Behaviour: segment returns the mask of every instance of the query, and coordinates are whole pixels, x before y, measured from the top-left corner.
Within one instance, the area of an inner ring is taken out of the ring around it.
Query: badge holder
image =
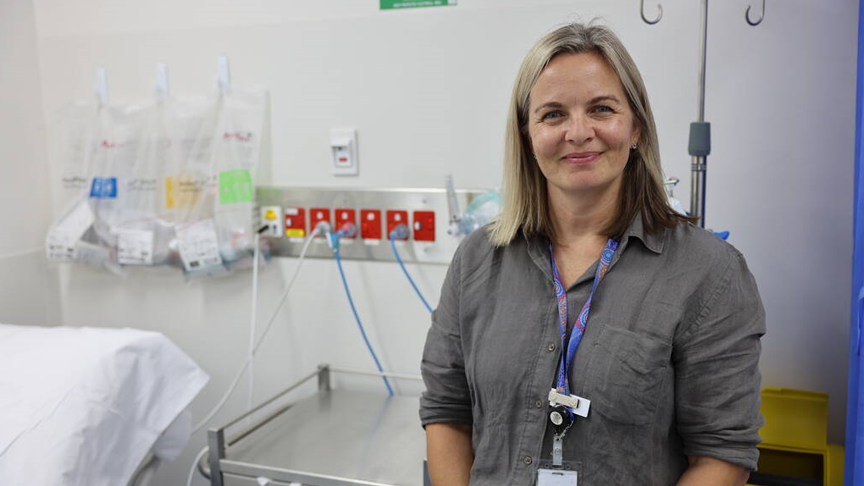
[[[565,469],[538,469],[537,486],[578,486],[578,476],[576,471]]]
[[[573,464],[563,462],[563,434],[554,433],[552,453],[553,459],[551,464],[541,464],[540,468],[537,472],[537,486],[577,486],[578,482],[578,474]]]
[[[576,416],[587,417],[590,406],[590,400],[574,395],[563,394],[554,388],[550,390],[548,397],[550,406],[549,418],[554,430],[552,453],[552,465],[543,465],[538,469],[537,486],[578,486],[578,473],[563,462],[563,438],[574,422]]]

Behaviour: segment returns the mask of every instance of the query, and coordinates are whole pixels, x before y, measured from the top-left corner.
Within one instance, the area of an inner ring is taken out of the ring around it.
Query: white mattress
[[[207,382],[208,377],[197,365],[166,337],[158,333],[129,329],[17,326],[0,324],[0,485],[62,486],[121,486],[126,484],[134,471],[163,432],[175,421]],[[179,452],[176,436],[172,450]]]

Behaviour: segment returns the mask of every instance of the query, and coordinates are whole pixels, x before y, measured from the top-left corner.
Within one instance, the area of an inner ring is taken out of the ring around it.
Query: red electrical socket
[[[382,238],[381,211],[376,209],[361,209],[360,217],[361,221],[360,226],[360,235],[362,239],[379,240]]]
[[[344,225],[349,223],[354,226],[355,230],[354,234],[350,236],[344,236],[344,238],[356,238],[357,229],[356,215],[356,211],[353,209],[340,208],[335,210],[335,226],[334,230],[338,231],[342,230]]]
[[[314,232],[314,229],[318,223],[323,221],[328,223],[332,225],[329,208],[310,208],[310,227]],[[322,234],[316,237],[322,237],[326,236]]]
[[[289,237],[297,237],[302,238],[306,236],[306,230],[305,209],[297,207],[286,207],[284,210],[284,228],[285,236]]]
[[[413,235],[415,241],[435,241],[435,213],[432,211],[413,211]]]
[[[386,224],[387,238],[389,239],[394,228],[403,223],[408,228],[408,232],[410,235],[410,224],[408,220],[408,215],[407,211],[397,210],[386,210]],[[403,240],[407,240],[408,236],[397,239]]]

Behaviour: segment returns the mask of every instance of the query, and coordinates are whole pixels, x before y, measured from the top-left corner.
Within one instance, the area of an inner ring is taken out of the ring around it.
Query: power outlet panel
[[[305,208],[301,207],[286,207],[284,210],[284,233],[286,237],[293,238],[305,238],[307,234],[306,223]]]
[[[447,192],[443,189],[417,189],[409,188],[375,189],[293,187],[276,187],[264,186],[257,188],[257,200],[261,207],[274,206],[282,208],[286,221],[285,231],[287,237],[289,215],[293,215],[292,223],[297,225],[294,231],[304,229],[307,237],[319,220],[331,222],[333,232],[341,221],[349,221],[353,210],[360,237],[341,247],[341,257],[345,259],[394,262],[395,258],[388,240],[389,233],[396,224],[406,224],[409,230],[409,239],[395,242],[403,262],[449,264],[462,238],[448,235],[449,219]],[[298,257],[305,239],[297,236],[270,240],[272,255],[280,257]],[[316,241],[308,248],[307,258],[333,258],[332,251],[323,238]],[[489,191],[486,190],[457,190],[457,201],[463,211],[474,198]]]
[[[330,133],[332,158],[332,166],[333,174],[339,176],[356,176],[359,172],[358,150],[357,137],[357,131],[352,128],[333,128]]]
[[[260,220],[261,226],[266,228],[259,233],[263,236],[276,237],[282,237],[282,211],[280,206],[261,206],[259,211],[260,215]]]

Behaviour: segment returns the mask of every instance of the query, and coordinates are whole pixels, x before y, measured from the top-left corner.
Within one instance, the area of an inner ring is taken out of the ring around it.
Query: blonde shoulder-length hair
[[[573,23],[561,27],[544,36],[529,52],[518,71],[508,112],[504,159],[504,199],[501,213],[489,229],[492,242],[497,246],[508,245],[521,229],[526,236],[543,235],[553,239],[554,232],[549,214],[546,180],[534,158],[527,127],[529,117],[530,93],[541,72],[556,55],[567,53],[594,53],[604,59],[620,79],[640,133],[636,151],[632,150],[623,175],[617,216],[605,230],[606,236],[616,238],[621,237],[637,214],[641,214],[645,228],[650,234],[692,219],[676,212],[670,207],[664,190],[656,128],[643,80],[633,60],[617,36],[608,28],[602,25]]]

